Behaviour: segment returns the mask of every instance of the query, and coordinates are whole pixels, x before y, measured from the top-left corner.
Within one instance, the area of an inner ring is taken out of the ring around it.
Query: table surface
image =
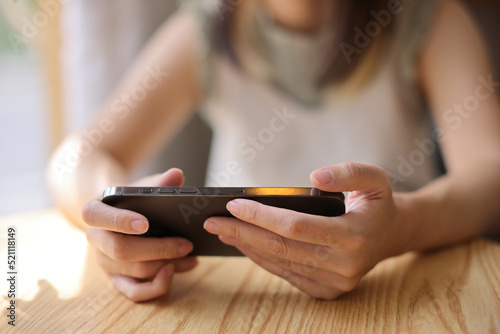
[[[321,333],[325,332],[432,333],[440,332],[461,333],[500,333],[500,244],[480,239],[425,254],[409,253],[381,262],[364,278],[356,289],[334,301],[323,301],[308,297],[281,279],[268,273],[245,258],[201,257],[199,266],[191,272],[176,275],[170,290],[166,296],[150,302],[135,304],[115,290],[110,284],[106,275],[97,265],[93,248],[88,246],[83,232],[73,227],[55,210],[21,214],[0,218],[0,254],[2,271],[7,277],[7,227],[15,226],[17,241],[17,276],[16,327],[8,325],[5,311],[8,304],[6,278],[1,278],[1,302],[0,333],[82,333],[183,332],[187,333],[252,332],[302,332]]]

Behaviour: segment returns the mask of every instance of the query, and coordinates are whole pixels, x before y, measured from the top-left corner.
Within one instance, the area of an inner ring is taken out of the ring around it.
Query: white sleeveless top
[[[397,43],[371,81],[352,99],[344,99],[332,90],[315,105],[304,105],[267,81],[257,80],[247,75],[225,56],[214,53],[210,61],[211,80],[205,103],[200,111],[202,116],[212,128],[213,136],[206,182],[208,186],[248,186],[279,187],[310,186],[309,175],[314,169],[346,161],[375,164],[385,169],[391,177],[395,191],[409,191],[423,186],[438,175],[438,171],[428,116],[414,86],[416,53],[428,25],[432,6],[427,6],[426,10],[414,10],[410,13],[402,13],[401,21],[397,27]]]

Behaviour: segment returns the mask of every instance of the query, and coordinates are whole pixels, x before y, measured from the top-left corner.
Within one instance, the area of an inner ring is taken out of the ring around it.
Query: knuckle
[[[250,221],[253,222],[253,221],[257,221],[259,217],[258,206],[254,205],[249,205],[244,207],[246,208],[245,212],[246,211],[244,216]]]
[[[286,240],[282,237],[278,235],[274,234],[273,234],[269,241],[267,246],[268,250],[270,253],[279,257],[284,258],[288,257],[289,253],[289,248]]]
[[[302,218],[295,214],[288,214],[284,221],[285,223],[285,230],[286,236],[292,238],[292,239],[305,233],[307,228],[307,224]]]
[[[365,264],[363,260],[359,259],[353,259],[347,263],[343,269],[341,273],[342,275],[343,276],[349,279],[356,279],[361,276],[364,270],[365,266]]]
[[[360,164],[352,162],[347,162],[340,164],[340,166],[343,171],[346,175],[347,177],[356,182],[357,181],[361,180],[364,174],[363,168],[362,168]]]
[[[144,300],[142,298],[142,293],[137,289],[135,288],[133,288],[131,289],[125,293],[127,297],[135,303],[138,303]]]
[[[240,224],[231,224],[229,227],[229,235],[235,239],[237,240],[241,240],[241,228]]]
[[[166,239],[168,240],[161,240],[161,242],[157,245],[156,250],[156,258],[159,259],[168,259],[175,258],[179,257],[175,243],[170,240]]]
[[[376,165],[368,165],[372,168],[377,179],[377,183],[382,190],[387,191],[392,191],[392,181],[389,175],[386,170]]]
[[[278,260],[278,264],[283,268],[287,270],[292,271],[296,268],[293,267],[295,267],[293,262],[285,258],[281,258]]]
[[[330,247],[335,245],[339,245],[342,240],[342,236],[344,235],[344,231],[343,227],[338,224],[330,224],[330,228],[327,232],[322,235],[320,241],[321,239],[324,243]],[[332,252],[331,250],[330,253]]]
[[[355,288],[358,284],[360,280],[359,278],[349,278],[344,282],[342,287],[340,287],[340,290],[344,292],[348,292],[354,290]]]

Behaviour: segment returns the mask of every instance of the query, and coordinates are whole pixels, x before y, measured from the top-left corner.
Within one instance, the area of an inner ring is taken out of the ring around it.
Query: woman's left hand
[[[321,190],[333,192],[350,192],[346,202],[346,214],[338,217],[323,217],[265,205],[247,199],[235,199],[227,204],[227,208],[237,218],[219,217],[210,217],[205,223],[204,227],[209,233],[217,234],[223,243],[237,247],[240,251],[266,270],[289,281],[294,286],[314,297],[331,300],[350,290],[354,289],[362,277],[381,260],[405,251],[409,242],[409,233],[398,217],[399,211],[394,203],[390,179],[385,171],[377,166],[354,163],[343,163],[318,169],[311,173],[310,179],[314,186]]]

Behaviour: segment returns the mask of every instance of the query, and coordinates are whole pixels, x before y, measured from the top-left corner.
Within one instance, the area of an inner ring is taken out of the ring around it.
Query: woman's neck
[[[302,32],[313,32],[319,29],[325,20],[331,19],[332,13],[332,7],[335,1],[329,0],[263,0],[265,6],[271,16],[276,23],[286,28]]]

